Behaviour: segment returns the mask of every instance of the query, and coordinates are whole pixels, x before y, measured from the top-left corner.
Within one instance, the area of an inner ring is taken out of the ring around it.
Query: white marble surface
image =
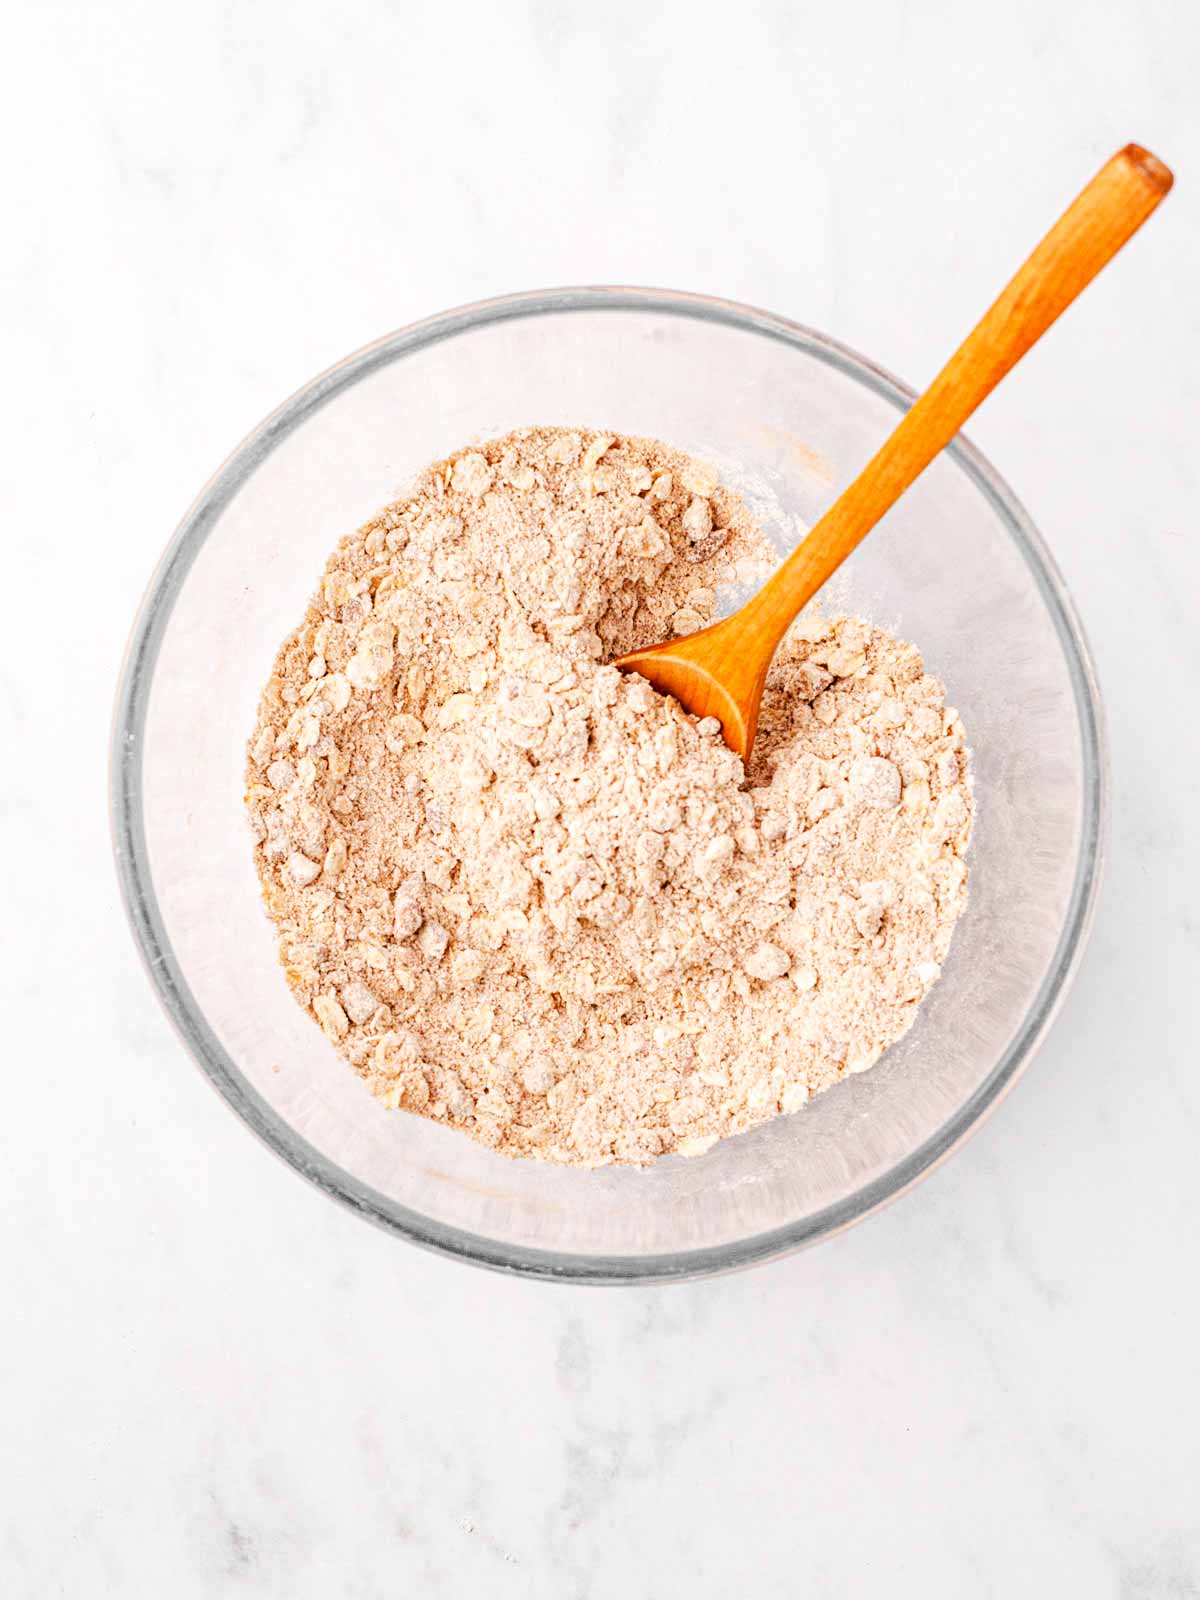
[[[1197,972],[1196,502],[1200,337],[1200,12],[1185,0],[792,6],[501,5],[282,4],[27,3],[8,13],[0,113],[5,148],[4,369],[3,935],[5,1304],[0,1319],[0,1592],[7,1596],[520,1597],[1067,1594],[1141,1599],[1200,1595],[1199,1061],[1188,989]],[[1046,532],[1085,616],[1108,701],[1114,777],[1111,863],[1089,957],[1038,1064],[990,1124],[936,1176],[885,1214],[817,1251],[728,1280],[646,1291],[581,1291],[509,1281],[414,1252],[336,1209],[258,1147],[193,1069],[152,1001],[117,906],[103,806],[109,703],[125,630],[154,558],[197,487],[245,430],[316,370],[393,325],[481,295],[549,283],[623,281],[700,289],[760,303],[826,330],[920,383],[1089,169],[1129,136],[1160,150],[1181,173],[1168,207],[971,428]]]

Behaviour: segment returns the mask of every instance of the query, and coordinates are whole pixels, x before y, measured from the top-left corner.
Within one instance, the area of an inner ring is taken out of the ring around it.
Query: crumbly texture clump
[[[546,428],[520,431],[427,468],[408,495],[339,545],[303,621],[280,650],[250,743],[247,798],[262,889],[292,991],[383,1104],[443,1121],[504,1154],[589,1166],[700,1152],[872,1064],[906,1029],[939,970],[964,901],[972,802],[962,726],[914,647],[857,618],[800,619],[779,651],[768,681],[749,775],[710,719],[698,723],[641,679],[605,664],[620,652],[709,622],[719,583],[770,568],[770,551],[741,501],[706,466],[655,440]]]

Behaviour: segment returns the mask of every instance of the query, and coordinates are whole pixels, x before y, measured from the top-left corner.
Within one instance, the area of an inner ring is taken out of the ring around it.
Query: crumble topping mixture
[[[779,650],[769,678],[749,774],[710,718],[698,722],[643,681],[605,664],[625,650],[711,621],[718,584],[766,576],[774,559],[745,506],[707,466],[655,440],[542,428],[523,430],[428,467],[406,496],[337,546],[302,623],[281,647],[249,748],[247,800],[262,891],[292,991],[382,1103],[450,1124],[501,1153],[581,1165],[648,1162],[667,1152],[696,1154],[872,1064],[910,1025],[945,956],[965,894],[972,797],[961,723],[915,648],[857,618],[800,618]]]

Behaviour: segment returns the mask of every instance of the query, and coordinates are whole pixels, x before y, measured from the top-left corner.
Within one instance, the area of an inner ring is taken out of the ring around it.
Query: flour
[[[280,650],[250,746],[247,798],[263,892],[291,989],[382,1103],[447,1122],[501,1153],[583,1165],[647,1162],[670,1151],[695,1154],[869,1065],[907,1029],[942,963],[964,901],[972,803],[962,727],[913,647],[856,618],[800,619],[779,651],[768,681],[749,775],[709,718],[698,723],[640,679],[605,664],[615,654],[710,621],[719,584],[765,575],[771,554],[742,503],[702,464],[656,441],[542,428],[518,432],[428,468],[405,498],[339,545],[301,625]]]

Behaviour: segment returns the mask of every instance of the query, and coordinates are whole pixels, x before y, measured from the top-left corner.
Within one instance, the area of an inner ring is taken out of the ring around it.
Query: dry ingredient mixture
[[[972,799],[962,726],[915,648],[856,618],[799,619],[770,671],[751,771],[724,745],[718,728],[605,663],[621,651],[710,621],[718,584],[768,571],[772,554],[743,504],[706,466],[655,440],[547,428],[520,431],[427,468],[408,495],[338,545],[302,623],[280,649],[250,744],[247,799],[262,887],[292,991],[379,1099],[455,1127],[501,1153],[575,1164],[646,1163],[667,1152],[696,1154],[872,1064],[910,1025],[944,958],[965,897]]]

